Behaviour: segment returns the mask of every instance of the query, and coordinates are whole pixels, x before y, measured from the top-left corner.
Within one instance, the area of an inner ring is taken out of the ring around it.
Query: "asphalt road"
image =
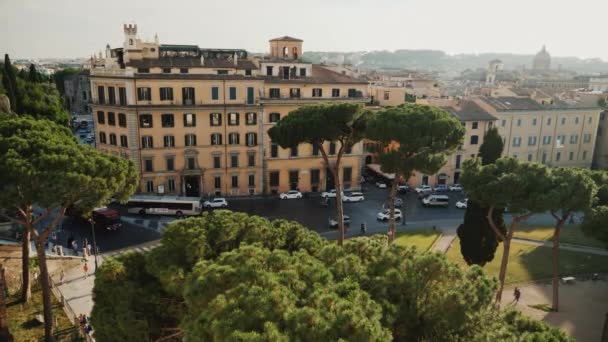
[[[131,246],[158,239],[161,237],[161,233],[155,230],[123,222],[122,229],[115,231],[109,231],[102,229],[95,230],[95,235],[99,253],[102,253],[124,248]],[[92,246],[92,232],[90,224],[81,221],[66,217],[61,228],[56,233],[58,243],[62,245],[64,248],[68,248],[67,242],[70,237],[74,238],[78,243],[80,249],[83,245],[83,242],[86,238]]]
[[[329,218],[335,218],[335,199],[330,200],[330,206],[326,207],[322,206],[322,198],[315,196],[301,199],[283,200],[276,198],[250,199],[228,199],[229,203],[228,209],[263,216],[271,219],[282,218],[294,220],[315,231],[321,233],[332,231],[328,224]],[[388,223],[377,221],[376,216],[382,209],[383,205],[387,200],[389,193],[388,189],[380,189],[371,184],[364,184],[362,191],[365,197],[365,201],[354,203],[344,203],[344,213],[350,217],[351,227],[358,229],[364,221],[369,229],[388,227]],[[455,208],[455,203],[464,197],[462,193],[450,192],[444,193],[450,197],[450,205],[446,208],[429,208],[423,207],[415,192],[409,192],[405,194],[399,194],[398,197],[402,198],[404,205],[401,209],[406,214],[406,222],[411,221],[456,220],[461,220],[464,214],[464,210]]]

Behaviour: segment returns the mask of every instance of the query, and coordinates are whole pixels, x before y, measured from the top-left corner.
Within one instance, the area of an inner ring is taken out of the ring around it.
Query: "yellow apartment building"
[[[473,100],[482,108],[498,118],[497,126],[504,142],[503,155],[520,159],[525,161],[538,162],[555,167],[563,166],[590,167],[593,159],[596,137],[601,110],[597,107],[579,107],[557,101],[551,104],[543,104],[529,98],[517,97],[481,97]]]
[[[137,25],[124,25],[124,46],[112,49],[108,45],[104,56],[100,55],[91,59],[91,104],[96,123],[96,145],[99,150],[132,159],[140,173],[142,193],[194,196],[234,196],[281,192],[296,188],[304,192],[333,189],[333,182],[320,155],[311,146],[301,145],[296,149],[284,150],[272,143],[266,133],[269,127],[298,107],[310,103],[343,101],[368,103],[367,83],[302,61],[302,41],[288,36],[270,40],[270,52],[268,56],[252,58],[242,49],[203,49],[195,45],[160,45],[158,37],[152,42],[145,42],[137,38]],[[361,168],[362,148],[358,143],[343,160],[342,174],[346,187],[358,188]],[[336,151],[335,144],[326,144],[329,152]]]

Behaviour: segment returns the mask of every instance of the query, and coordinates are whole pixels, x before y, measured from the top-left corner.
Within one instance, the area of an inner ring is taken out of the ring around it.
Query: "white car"
[[[336,218],[330,218],[328,223],[331,228],[337,228],[338,226],[338,222]],[[348,226],[350,223],[350,217],[347,215],[343,215],[343,221],[345,226]]]
[[[353,192],[349,193],[345,193],[342,197],[342,201],[345,202],[359,202],[364,200],[365,199],[363,194],[360,192]]]
[[[408,185],[399,185],[398,187],[398,191],[402,193],[405,193],[409,191],[410,189]]]
[[[302,193],[299,191],[295,190],[291,190],[285,193],[282,193],[279,195],[280,199],[284,200],[285,199],[301,199],[302,197]]]
[[[422,185],[420,186],[415,188],[415,192],[419,194],[423,192],[430,192],[432,191],[432,187],[429,185]]]
[[[379,188],[387,188],[387,187],[386,183],[382,182],[376,182],[376,186]]]
[[[456,208],[462,209],[466,209],[468,204],[468,199],[465,198],[465,199],[459,201],[455,203]]]
[[[215,199],[205,201],[203,204],[203,207],[206,208],[224,208],[228,206],[228,204],[225,198],[213,198]]]
[[[334,189],[328,191],[322,192],[321,197],[324,198],[335,198],[336,196],[336,190]]]
[[[453,184],[448,187],[449,191],[462,191],[463,189],[461,185],[459,184]]]
[[[441,184],[437,185],[434,189],[434,191],[439,192],[443,192],[448,190],[448,186],[444,184]]]
[[[377,214],[377,219],[381,221],[388,221],[390,216],[390,210],[388,209],[384,209],[384,210]],[[395,220],[399,220],[402,218],[402,214],[400,209],[395,209],[395,214],[394,212]]]

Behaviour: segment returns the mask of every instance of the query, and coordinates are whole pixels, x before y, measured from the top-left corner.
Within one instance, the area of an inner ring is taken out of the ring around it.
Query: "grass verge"
[[[516,242],[512,242],[506,278],[506,283],[516,283],[537,280],[550,279],[552,276],[552,249],[548,247],[530,245]],[[604,256],[570,251],[560,250],[560,275],[565,276],[577,274],[600,272],[608,272],[608,256]],[[490,276],[498,277],[502,255],[502,244],[498,246],[494,259],[483,267],[485,273]],[[468,267],[461,256],[459,239],[457,237],[446,255],[450,260],[459,264],[464,267]]]
[[[40,341],[44,340],[44,326],[36,320],[36,315],[43,315],[42,292],[39,286],[34,286],[32,290],[32,297],[30,303],[23,305],[20,301],[20,292],[9,295],[7,299],[7,303],[8,323],[10,331],[13,336],[15,341]],[[83,341],[79,334],[77,329],[66,316],[61,305],[52,295],[53,319],[57,321],[54,331],[55,341]]]
[[[579,225],[575,224],[568,224],[562,228],[560,242],[585,246],[601,248],[606,248],[606,246],[603,242],[587,236],[583,233]],[[540,226],[536,225],[522,224],[514,234],[515,238],[522,238],[545,241],[553,239],[554,227],[550,226]]]
[[[398,232],[394,244],[402,246],[407,246],[409,247],[414,246],[418,249],[422,251],[428,251],[433,244],[440,235],[440,233],[431,229],[426,229],[422,230],[410,231],[402,232]]]

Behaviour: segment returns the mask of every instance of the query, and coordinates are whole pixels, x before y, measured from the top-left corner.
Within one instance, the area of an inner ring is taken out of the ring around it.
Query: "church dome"
[[[536,70],[547,70],[550,68],[551,58],[550,54],[547,52],[545,47],[543,44],[542,50],[538,52],[534,58],[533,63],[533,69]]]

